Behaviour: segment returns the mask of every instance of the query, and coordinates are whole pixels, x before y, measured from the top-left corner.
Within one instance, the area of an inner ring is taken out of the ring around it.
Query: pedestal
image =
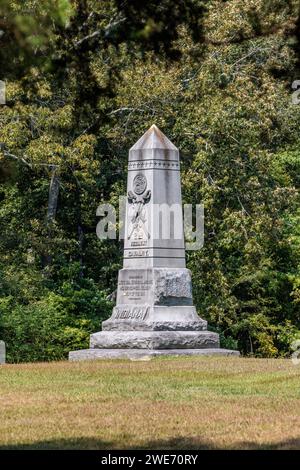
[[[102,323],[102,331],[92,334],[90,338],[90,349],[70,352],[69,360],[106,359],[114,359],[127,358],[134,359],[151,358],[159,356],[206,355],[240,355],[237,351],[220,349],[219,334],[207,330],[207,322],[199,317],[192,303],[191,280],[190,270],[183,268],[161,268],[133,269],[127,268],[119,271],[117,303],[110,318]]]

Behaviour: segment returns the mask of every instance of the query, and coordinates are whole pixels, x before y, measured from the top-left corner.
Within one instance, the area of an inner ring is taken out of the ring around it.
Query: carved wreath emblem
[[[133,189],[136,194],[139,195],[143,194],[146,189],[147,185],[147,181],[146,177],[142,174],[140,173],[135,176],[133,182]]]
[[[135,192],[129,191],[128,194],[128,202],[132,205],[133,213],[131,218],[132,228],[131,232],[128,237],[129,240],[135,232],[136,234],[142,230],[148,239],[150,236],[145,227],[146,217],[144,206],[146,204],[150,201],[151,197],[151,190],[146,191],[147,185],[147,180],[144,174],[139,173],[134,177],[133,184],[133,191]],[[140,235],[136,237],[141,238]]]

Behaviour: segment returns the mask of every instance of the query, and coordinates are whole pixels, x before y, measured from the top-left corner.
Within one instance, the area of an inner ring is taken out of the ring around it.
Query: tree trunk
[[[79,220],[77,228],[78,232],[79,250],[79,254],[80,270],[79,274],[80,278],[82,278],[84,277],[83,268],[83,247],[84,237],[84,233],[83,229],[81,225],[81,221]]]
[[[57,167],[54,167],[52,174],[49,190],[48,204],[47,215],[47,223],[48,225],[55,221],[57,209],[59,192],[60,186],[60,181],[59,177],[57,173]]]
[[[53,166],[52,174],[49,188],[48,205],[46,217],[46,223],[48,232],[47,237],[47,242],[49,243],[52,237],[52,225],[55,220],[57,211],[59,193],[60,185],[60,179],[58,175],[58,170],[57,166]],[[52,257],[49,252],[49,248],[47,246],[45,255],[43,257],[43,264],[44,268],[50,266],[52,262]]]

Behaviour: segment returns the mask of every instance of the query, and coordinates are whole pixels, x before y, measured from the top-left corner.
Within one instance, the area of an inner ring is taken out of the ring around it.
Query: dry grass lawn
[[[160,358],[147,362],[134,362],[122,360],[71,363],[65,362],[0,366],[0,412],[1,420],[0,449],[15,448],[54,449],[60,448],[79,449],[231,449],[300,449],[300,366],[294,366],[290,360],[276,360],[233,358],[191,358]]]

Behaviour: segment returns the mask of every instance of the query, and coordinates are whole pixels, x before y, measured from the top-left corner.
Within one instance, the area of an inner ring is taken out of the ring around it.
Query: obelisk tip
[[[151,126],[139,140],[134,145],[130,150],[132,151],[137,150],[150,149],[154,149],[173,150],[178,151],[177,147],[165,136],[155,124],[152,124]]]

